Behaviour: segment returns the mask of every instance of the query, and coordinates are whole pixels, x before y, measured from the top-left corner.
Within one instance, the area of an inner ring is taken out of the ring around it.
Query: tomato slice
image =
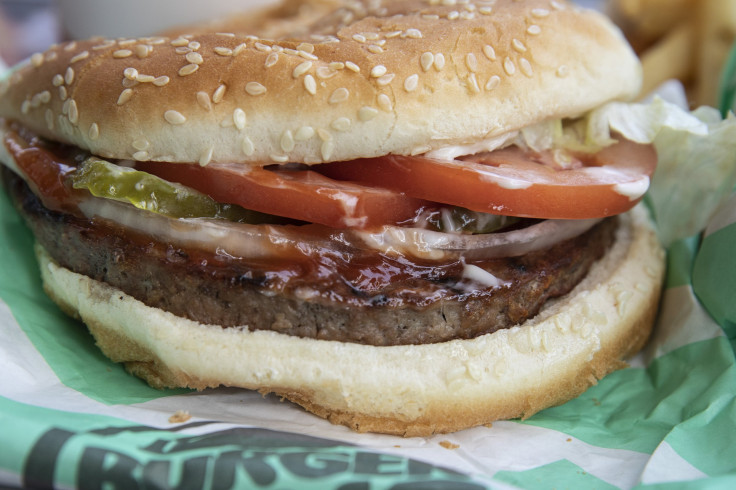
[[[555,158],[553,152],[535,153],[514,147],[452,161],[441,161],[418,156],[390,156],[320,165],[320,172],[333,178],[347,180],[399,190],[415,197],[463,207],[476,211],[503,215],[550,219],[579,219],[603,217],[619,214],[633,207],[647,191],[650,177],[656,166],[656,153],[651,146],[622,141],[593,154],[576,155],[568,162]]]
[[[14,159],[16,164],[26,177],[29,185],[47,208],[59,211],[74,213],[78,212],[78,203],[82,199],[83,193],[74,189],[68,184],[66,176],[75,170],[76,166],[71,159],[68,163],[66,156],[55,155],[48,150],[29,142],[12,130],[5,134],[4,142],[7,149]]]
[[[339,228],[348,227],[362,229],[389,224],[393,225],[414,217],[419,210],[429,203],[422,200],[410,197],[401,192],[348,182],[340,182],[310,170],[276,170],[232,164],[213,164],[203,167],[197,165],[148,162],[138,162],[136,168],[168,180],[186,185],[206,194],[220,202],[240,205],[247,209]]]

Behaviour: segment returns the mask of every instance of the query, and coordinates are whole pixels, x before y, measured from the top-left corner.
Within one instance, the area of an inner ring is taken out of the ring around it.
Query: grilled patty
[[[14,202],[39,242],[61,266],[122,290],[148,305],[206,324],[269,330],[295,336],[376,345],[422,344],[469,338],[516,325],[537,314],[548,299],[565,294],[577,284],[612,242],[617,220],[608,218],[583,234],[542,251],[516,257],[472,261],[476,265],[503,281],[503,286],[486,287],[463,278],[464,262],[457,260],[440,263],[386,255],[367,250],[341,250],[316,258],[268,260],[240,258],[194,249],[183,249],[113,224],[47,210],[22,180],[3,166],[3,179]]]

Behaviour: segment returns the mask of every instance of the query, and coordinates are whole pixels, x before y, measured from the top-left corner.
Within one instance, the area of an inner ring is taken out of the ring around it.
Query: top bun
[[[391,154],[415,154],[442,147],[476,142],[547,119],[575,116],[608,101],[635,97],[640,87],[640,64],[618,30],[602,15],[555,0],[500,1],[471,3],[460,0],[316,2],[322,7],[268,22],[260,30],[247,23],[248,33],[211,33],[132,39],[73,41],[34,55],[0,85],[0,117],[19,120],[43,136],[82,147],[107,158],[189,162],[317,163]],[[288,8],[270,10],[281,16]]]

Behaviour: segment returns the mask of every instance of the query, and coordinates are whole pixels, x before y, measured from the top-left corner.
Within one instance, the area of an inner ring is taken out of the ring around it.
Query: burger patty
[[[583,234],[545,250],[517,257],[471,261],[470,265],[479,267],[501,280],[502,286],[485,287],[462,276],[466,264],[462,259],[440,263],[388,256],[373,250],[332,251],[324,256],[299,259],[247,259],[195,249],[180,248],[108,223],[48,210],[20,178],[3,166],[3,180],[18,208],[39,242],[61,266],[117,288],[148,305],[206,324],[269,330],[295,336],[376,345],[422,344],[470,338],[519,324],[536,315],[548,299],[570,292],[612,242],[618,220],[608,218]]]

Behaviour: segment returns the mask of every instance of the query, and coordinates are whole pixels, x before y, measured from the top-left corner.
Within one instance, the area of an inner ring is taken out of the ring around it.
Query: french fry
[[[643,84],[641,94],[645,96],[667,79],[678,79],[686,83],[691,78],[695,67],[696,45],[697,34],[694,22],[685,22],[673,30],[664,38],[641,55],[643,71]]]

